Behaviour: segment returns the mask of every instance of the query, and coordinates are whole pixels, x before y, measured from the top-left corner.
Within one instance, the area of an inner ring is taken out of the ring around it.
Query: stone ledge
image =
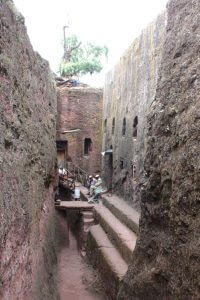
[[[109,208],[112,213],[122,222],[133,231],[137,234],[139,233],[139,222],[140,214],[133,208],[129,205],[122,199],[119,197],[115,195],[110,196],[107,194],[105,194],[101,196],[103,204],[108,208]]]
[[[62,210],[68,209],[81,210],[92,210],[94,206],[93,204],[89,204],[88,202],[80,201],[60,201],[60,204],[55,206],[57,207],[55,208]]]
[[[125,225],[118,220],[109,210],[109,209],[102,205],[97,205],[99,206],[95,206],[95,218],[101,225],[107,234],[109,238],[116,246],[119,250],[122,256],[126,261],[128,264],[131,260],[132,254],[135,247],[137,238],[136,234],[132,231]]]
[[[110,299],[116,299],[116,295],[119,288],[119,284],[122,279],[126,273],[128,268],[127,264],[113,245],[108,238],[106,234],[100,225],[93,225],[90,229],[89,235],[88,237],[87,254],[89,257],[91,262],[94,266],[98,268],[102,275],[102,279],[104,282],[107,295],[109,295]]]

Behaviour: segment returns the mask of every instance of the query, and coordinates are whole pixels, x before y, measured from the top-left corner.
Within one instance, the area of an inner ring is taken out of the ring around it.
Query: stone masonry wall
[[[100,171],[101,165],[101,153],[102,135],[101,131],[102,121],[102,90],[98,89],[83,87],[70,88],[64,87],[59,87],[58,108],[57,140],[68,140],[68,157],[77,165],[89,173],[95,173]],[[84,142],[85,138],[90,138],[92,141],[92,151],[89,152],[89,155],[84,155]],[[81,130],[73,133],[63,133],[65,130],[79,129]]]
[[[180,299],[184,300],[193,299],[199,299],[200,295],[200,209],[200,85],[200,45],[199,41],[200,33],[200,0],[171,0],[168,5],[168,17],[166,38],[155,100],[148,118],[148,142],[145,160],[145,167],[147,182],[142,197],[142,211],[140,223],[140,237],[133,255],[132,263],[122,284],[118,299],[165,299],[169,300]]]
[[[53,274],[53,266],[56,261],[55,242],[55,232],[54,199],[53,201],[56,155],[55,143],[56,133],[56,91],[48,65],[32,48],[24,24],[24,18],[16,9],[12,1],[6,0],[0,0],[0,133],[0,230],[0,298],[13,300],[42,299],[57,299],[56,287]]]
[[[162,51],[165,34],[165,12],[158,17],[156,21],[152,22],[133,43],[121,58],[119,63],[114,69],[107,74],[104,93],[103,112],[103,151],[113,148],[113,173],[112,188],[114,192],[120,195],[131,203],[138,209],[140,209],[140,189],[139,182],[144,176],[144,156],[146,148],[146,142],[145,137],[147,128],[146,119],[147,113],[155,95],[157,80],[157,76],[162,55]],[[109,155],[105,155],[102,168],[104,181],[108,184],[110,182]],[[134,130],[133,126],[135,117],[138,117],[137,133],[137,137],[132,135]],[[122,127],[124,117],[126,120],[126,132],[124,136],[122,134]],[[112,122],[115,117],[115,125],[114,132],[112,135]],[[105,129],[105,120],[108,120]]]

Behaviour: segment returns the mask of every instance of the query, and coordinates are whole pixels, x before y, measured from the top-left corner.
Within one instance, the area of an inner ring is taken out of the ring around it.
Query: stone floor
[[[95,290],[94,285],[95,278],[95,274],[92,268],[87,265],[80,255],[78,248],[77,240],[71,231],[67,229],[67,223],[65,215],[59,212],[59,237],[60,241],[59,245],[58,266],[58,287],[60,295],[60,300],[101,300],[105,299],[99,292]]]

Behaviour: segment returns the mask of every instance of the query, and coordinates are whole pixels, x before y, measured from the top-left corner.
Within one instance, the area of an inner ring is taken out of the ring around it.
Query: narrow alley
[[[81,256],[79,247],[79,243],[77,239],[77,232],[73,233],[68,227],[68,222],[66,218],[65,212],[58,212],[58,223],[57,232],[59,241],[58,258],[58,267],[57,265],[58,273],[58,288],[60,296],[60,300],[65,300],[69,299],[74,300],[105,300],[106,298],[102,294],[102,288],[100,280],[97,273],[86,262]]]
[[[29,0],[0,0],[0,300],[200,300],[200,103],[200,0],[169,0],[165,9],[147,17],[152,7],[161,1],[166,4],[167,0],[113,1],[67,1]],[[109,38],[105,39],[118,50],[129,32],[131,43],[126,45],[126,50],[112,66],[106,74],[100,73],[105,66],[110,54],[106,43],[99,43],[96,38],[106,38],[107,33],[112,30]],[[79,37],[66,20],[67,12],[70,7],[75,10],[79,29],[83,29],[84,35]],[[36,37],[52,60],[48,62],[47,57],[42,58],[28,34],[34,26],[37,30]],[[102,84],[91,86],[86,78],[96,74],[103,78]],[[55,29],[60,26],[63,54],[56,41],[59,35]],[[90,35],[93,29],[95,41],[84,41],[84,36]],[[52,69],[57,54],[61,55],[56,69]],[[26,20],[13,2],[21,4]],[[35,9],[36,17],[29,19]],[[116,18],[117,7],[120,14]],[[89,11],[89,18],[84,17]],[[85,21],[80,22],[81,15]],[[125,9],[129,15],[123,14]]]

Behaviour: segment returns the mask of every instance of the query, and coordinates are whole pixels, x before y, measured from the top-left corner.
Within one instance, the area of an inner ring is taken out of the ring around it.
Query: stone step
[[[110,297],[110,299],[115,299],[119,288],[119,284],[122,279],[127,271],[128,267],[127,263],[125,261],[115,247],[108,238],[102,227],[98,224],[99,225],[93,225],[90,229],[88,238],[87,249],[87,254],[90,260],[95,267],[97,267],[101,274],[102,278],[105,283],[106,292]]]
[[[103,205],[96,205],[94,208],[95,218],[99,223],[102,227],[108,236],[112,243],[114,243],[122,256],[127,263],[130,263],[133,251],[135,247],[137,238],[137,235],[124,224],[115,217],[110,211],[110,210]]]
[[[94,223],[94,219],[90,219],[90,221],[88,218],[86,221],[85,219],[82,223],[83,229],[85,232],[89,231],[89,229]]]
[[[140,214],[133,208],[129,205],[122,199],[119,197],[115,195],[110,196],[107,194],[105,194],[101,196],[102,199],[102,203],[123,223],[133,231],[137,234],[138,234],[139,228],[139,222]]]
[[[80,215],[82,215],[84,219],[89,219],[93,218],[93,212],[91,211],[84,211],[80,213],[82,214]]]
[[[83,223],[85,224],[89,224],[93,222],[94,222],[94,218],[89,218],[91,219],[87,218],[89,219],[83,219]]]

